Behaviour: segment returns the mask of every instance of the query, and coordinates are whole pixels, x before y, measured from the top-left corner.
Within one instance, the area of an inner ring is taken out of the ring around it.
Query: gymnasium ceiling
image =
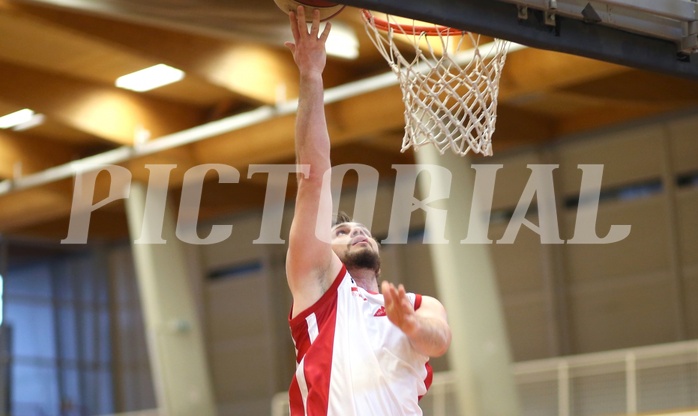
[[[289,52],[281,45],[289,36],[286,16],[269,0],[0,0],[0,116],[26,107],[44,115],[44,123],[24,131],[0,130],[0,186],[6,191],[0,196],[0,234],[14,238],[37,238],[55,241],[66,237],[73,192],[72,178],[61,179],[38,185],[6,190],[18,179],[125,146],[133,146],[138,129],[148,129],[151,143],[163,136],[275,104],[280,98],[294,99],[298,91],[296,71]],[[501,83],[498,126],[494,139],[494,152],[540,143],[558,137],[697,106],[698,82],[559,53],[528,48],[510,53]],[[135,180],[147,180],[146,164],[176,164],[170,183],[170,197],[178,204],[183,174],[188,168],[204,163],[223,163],[237,168],[241,174],[240,184],[219,185],[213,176],[204,188],[201,212],[203,218],[261,208],[266,190],[265,174],[246,179],[249,164],[294,162],[293,138],[293,115],[283,113],[240,129],[142,156],[121,163],[131,171]],[[344,99],[327,106],[335,163],[368,163],[389,177],[392,163],[411,163],[411,152],[399,153],[403,127],[402,105],[399,88],[394,86]],[[360,57],[354,61],[330,57],[325,75],[328,88],[387,72],[388,66],[366,37],[356,9],[347,8],[337,19],[359,34]],[[187,72],[182,81],[141,94],[114,87],[116,77],[160,63],[168,64]],[[90,226],[92,240],[123,238],[127,235],[124,204],[116,201],[94,212]],[[99,180],[95,199],[107,194],[109,183]]]

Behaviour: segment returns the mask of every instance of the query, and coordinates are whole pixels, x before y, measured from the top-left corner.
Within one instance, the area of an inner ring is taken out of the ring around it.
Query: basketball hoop
[[[481,36],[448,27],[402,19],[389,15],[382,19],[375,16],[368,10],[362,10],[362,16],[369,37],[397,76],[402,90],[405,107],[405,133],[401,151],[429,144],[436,146],[443,155],[448,148],[462,157],[470,151],[486,155],[492,155],[491,139],[494,132],[497,115],[497,100],[500,78],[508,50],[509,42],[499,39],[480,46]],[[400,51],[403,44],[409,51]]]

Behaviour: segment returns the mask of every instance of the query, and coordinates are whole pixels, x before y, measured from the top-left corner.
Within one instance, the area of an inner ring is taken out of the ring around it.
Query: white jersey
[[[330,288],[316,303],[289,321],[296,350],[297,366],[289,391],[291,416],[309,415],[372,416],[423,415],[417,401],[426,393],[431,383],[432,373],[427,357],[415,351],[404,333],[389,321],[385,312],[383,296],[358,287],[344,266]],[[421,303],[421,296],[409,292],[408,297],[416,311]]]

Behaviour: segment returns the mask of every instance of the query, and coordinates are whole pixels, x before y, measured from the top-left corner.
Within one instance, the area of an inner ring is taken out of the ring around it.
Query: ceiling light
[[[29,120],[19,124],[15,125],[13,128],[14,131],[20,131],[27,130],[40,125],[44,123],[46,117],[42,114],[34,113]]]
[[[326,50],[328,55],[348,59],[356,59],[359,55],[359,42],[353,29],[347,25],[340,22],[332,22],[332,28],[326,43]]]
[[[116,81],[116,86],[122,88],[140,92],[151,90],[159,87],[179,81],[184,77],[184,72],[180,70],[164,64],[160,64],[141,70],[119,77]]]
[[[34,116],[34,111],[27,109],[23,109],[18,111],[8,114],[4,116],[0,117],[0,128],[5,129],[11,128],[31,121]]]

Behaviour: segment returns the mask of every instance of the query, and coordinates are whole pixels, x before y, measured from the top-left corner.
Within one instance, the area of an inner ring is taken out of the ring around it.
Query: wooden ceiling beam
[[[6,179],[34,173],[69,162],[77,157],[79,153],[76,148],[26,134],[20,134],[10,131],[0,130],[0,179]]]
[[[630,121],[655,116],[660,114],[678,110],[685,108],[685,105],[677,102],[672,103],[660,102],[655,103],[622,101],[610,102],[584,112],[578,112],[573,115],[564,118],[558,121],[555,128],[557,135],[562,136]]]
[[[370,135],[357,140],[357,143],[376,151],[383,152],[393,152],[401,150],[404,134],[404,129],[395,129],[393,130],[388,130]]]
[[[563,88],[634,71],[630,68],[574,55],[570,55],[556,52],[530,48],[526,48],[509,54],[502,72],[500,83],[499,98],[501,102],[517,99],[524,99],[531,94],[540,94],[547,91]]]
[[[298,93],[297,70],[289,52],[280,47],[273,48],[247,42],[234,42],[201,35],[190,31],[177,31],[155,26],[149,26],[61,9],[21,4],[20,9],[36,17],[114,45],[118,45],[141,55],[169,64],[229,90],[239,98],[257,105],[273,104],[288,97],[296,97]]]
[[[635,70],[631,72],[620,74],[613,74],[609,76],[572,84],[562,88],[565,92],[604,100],[615,101],[623,100],[629,103],[645,102],[652,103],[681,103],[692,105],[698,104],[698,81],[639,70]]]
[[[239,167],[257,163],[267,163],[288,157],[290,151],[292,155],[294,151],[293,133],[295,122],[294,114],[274,118],[266,122],[230,132],[192,145],[192,150],[195,154],[195,158],[203,163],[224,163]]]
[[[60,218],[67,218],[70,213],[72,201],[72,181],[62,181],[38,188],[32,188],[0,196],[0,231],[2,233],[23,227]]]
[[[131,172],[133,181],[139,181],[145,183],[149,183],[153,169],[148,167],[154,165],[175,165],[168,177],[168,188],[177,188],[182,186],[184,175],[189,169],[200,164],[196,159],[194,153],[187,147],[181,147],[170,149],[150,155],[137,158],[122,164]]]
[[[274,118],[264,123],[251,126],[200,142],[192,146],[198,160],[202,162],[226,163],[236,166],[242,166],[255,163],[269,163],[295,155],[294,141],[295,115],[291,114]],[[402,109],[401,92],[397,86],[387,89],[351,98],[347,100],[328,105],[326,109],[329,131],[333,146],[351,143],[368,134],[402,124]]]
[[[79,130],[121,145],[131,145],[139,129],[147,129],[153,138],[183,130],[197,125],[204,118],[203,111],[194,106],[172,103],[148,97],[144,95],[41,70],[0,61],[0,99],[30,108],[62,123]]]

